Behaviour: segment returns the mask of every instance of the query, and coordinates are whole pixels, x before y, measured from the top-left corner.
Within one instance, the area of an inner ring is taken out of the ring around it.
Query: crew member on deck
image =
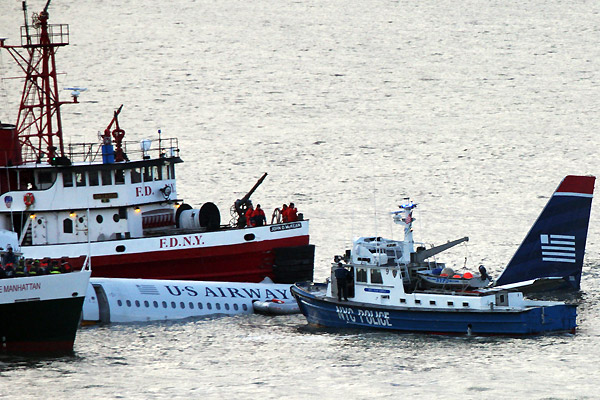
[[[13,264],[15,263],[16,259],[11,245],[8,245],[7,247],[7,251],[2,256],[2,263],[5,265],[10,263]]]
[[[283,204],[281,212],[282,222],[284,223],[288,222],[288,218],[287,214],[288,212],[288,208],[287,204]]]
[[[294,203],[290,203],[287,213],[288,218],[288,222],[294,222],[298,220],[297,211],[297,210],[294,205]]]
[[[342,263],[339,263],[334,272],[337,283],[337,291],[338,301],[342,301],[343,296],[344,301],[348,301],[348,290],[347,286],[348,286],[349,271],[344,267]]]
[[[260,204],[257,204],[256,208],[253,213],[252,216],[252,220],[253,226],[262,226],[266,224],[266,217],[264,212],[261,208]]]
[[[252,222],[252,215],[253,217],[254,210],[253,206],[250,204],[245,214],[246,221],[246,225],[247,227],[251,227],[254,226]]]

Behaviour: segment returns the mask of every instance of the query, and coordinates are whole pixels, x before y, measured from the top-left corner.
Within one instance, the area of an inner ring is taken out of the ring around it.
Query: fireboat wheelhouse
[[[72,88],[72,101],[59,100],[55,56],[58,49],[69,44],[69,27],[65,24],[48,24],[48,1],[43,11],[34,15],[29,25],[24,2],[25,25],[21,30],[21,46],[9,46],[0,38],[0,49],[6,49],[26,75],[16,125],[0,123],[0,247],[4,246],[2,238],[17,235],[19,247],[26,258],[66,259],[75,267],[81,267],[87,254],[92,255],[93,276],[112,277],[237,281],[258,282],[268,277],[278,283],[291,283],[302,280],[311,280],[313,275],[314,246],[309,244],[308,221],[303,219],[286,223],[276,219],[271,225],[246,227],[245,212],[250,204],[250,196],[265,178],[265,173],[247,195],[235,201],[231,209],[232,221],[222,226],[218,207],[210,202],[195,210],[178,197],[174,166],[182,162],[177,138],[162,138],[159,130],[157,141],[144,140],[140,143],[124,142],[125,132],[120,126],[118,118],[123,106],[119,107],[97,143],[64,144],[61,119],[62,104],[77,103],[82,88]]]

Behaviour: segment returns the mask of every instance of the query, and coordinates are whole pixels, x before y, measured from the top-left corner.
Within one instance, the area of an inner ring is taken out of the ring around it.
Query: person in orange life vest
[[[254,226],[262,226],[266,224],[266,217],[264,212],[261,208],[260,204],[257,204],[257,206],[252,215],[252,222]]]
[[[287,217],[288,210],[288,206],[285,204],[284,203],[280,212],[281,215],[281,219],[283,223],[289,222],[288,221],[288,215]]]
[[[297,214],[297,210],[294,206],[294,203],[290,203],[287,214],[288,218],[288,222],[294,222],[298,220]]]
[[[252,222],[252,218],[254,211],[254,209],[252,205],[250,204],[245,214],[246,221],[246,225],[247,227],[251,227],[254,226]]]

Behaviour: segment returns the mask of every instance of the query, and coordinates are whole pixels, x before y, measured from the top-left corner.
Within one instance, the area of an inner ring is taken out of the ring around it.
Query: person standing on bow
[[[253,213],[251,219],[252,217],[252,222],[253,226],[262,226],[266,224],[266,218],[265,214],[260,205],[261,204],[257,204],[256,208]]]
[[[294,205],[294,203],[290,203],[290,204],[287,210],[287,216],[288,222],[294,222],[298,221],[297,210]]]
[[[253,227],[252,218],[254,211],[253,205],[249,204],[248,208],[245,214],[246,224],[247,227]]]

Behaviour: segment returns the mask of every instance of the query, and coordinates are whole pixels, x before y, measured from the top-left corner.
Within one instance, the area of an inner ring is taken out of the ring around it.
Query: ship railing
[[[180,151],[177,138],[162,138],[153,141],[147,140],[142,140],[141,142],[127,141],[122,141],[122,149],[129,161],[157,158],[162,158],[179,157]],[[69,143],[65,148],[65,155],[73,162],[91,163],[102,160],[104,156],[101,143]],[[115,146],[112,151],[116,151]]]
[[[48,38],[51,44],[57,46],[69,45],[69,24],[50,24],[47,26],[48,30]],[[24,47],[41,45],[42,30],[33,26],[21,26],[21,45]]]

